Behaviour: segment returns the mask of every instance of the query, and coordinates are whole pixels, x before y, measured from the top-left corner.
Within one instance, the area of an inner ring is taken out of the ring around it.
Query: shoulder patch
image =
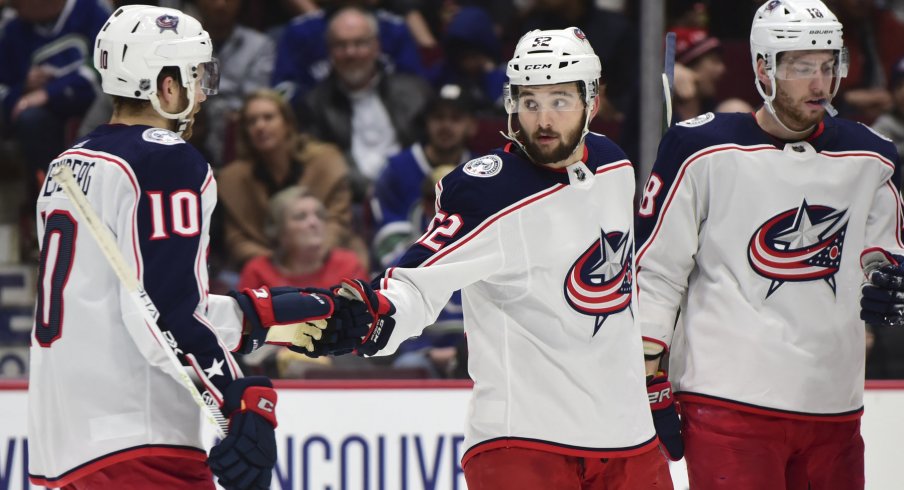
[[[145,141],[169,146],[174,145],[181,144],[185,142],[182,138],[172,131],[160,128],[151,128],[146,130],[142,133],[142,137]]]
[[[858,122],[858,123],[883,140],[894,143],[892,139],[869,126],[860,122]]]
[[[503,163],[502,159],[496,155],[486,155],[469,161],[464,165],[463,170],[465,173],[476,177],[491,177],[499,173],[501,170]]]
[[[677,123],[677,125],[685,127],[694,127],[701,126],[715,119],[715,115],[711,112],[708,113],[700,115],[696,117],[683,121]]]

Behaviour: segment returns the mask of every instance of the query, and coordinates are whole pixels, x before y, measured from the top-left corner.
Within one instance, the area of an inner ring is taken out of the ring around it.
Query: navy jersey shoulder
[[[171,131],[147,126],[102,125],[87,135],[75,146],[97,151],[101,151],[117,156],[129,165],[138,178],[141,186],[164,190],[188,189],[199,191],[207,176],[208,164],[200,152]]]
[[[440,203],[444,212],[462,212],[472,216],[488,217],[530,196],[557,185],[567,185],[569,181],[566,172],[560,169],[551,169],[532,163],[512,149],[512,144],[460,165],[442,180],[442,191]],[[615,162],[627,161],[625,154],[617,145],[604,136],[590,132],[585,139],[586,151],[584,162],[591,171]]]
[[[593,171],[612,163],[628,161],[628,157],[621,148],[606,136],[596,133],[589,133],[585,139],[587,151],[586,165]]]
[[[670,128],[663,136],[660,142],[653,171],[658,178],[665,182],[672,182],[684,162],[693,155],[710,148],[725,145],[750,146],[774,143],[758,126],[752,113],[709,113],[678,123]]]
[[[826,120],[825,125],[826,140],[823,149],[831,151],[866,151],[876,153],[897,165],[899,159],[894,143],[888,138],[876,132],[862,123],[843,119],[831,118]]]

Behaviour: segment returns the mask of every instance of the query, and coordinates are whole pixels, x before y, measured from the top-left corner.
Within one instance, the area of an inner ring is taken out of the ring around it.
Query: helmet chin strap
[[[764,104],[769,114],[778,125],[788,132],[801,139],[805,138],[815,127],[815,125],[800,131],[794,130],[785,125],[774,109],[773,102],[777,93],[777,83],[774,74],[769,73],[769,79],[771,87],[771,94],[767,95],[764,90],[760,81],[756,80],[756,87],[764,101]]]
[[[775,111],[771,100],[766,100],[764,105],[767,109],[767,111],[773,119],[776,122],[785,130],[792,134],[796,137],[800,137],[802,139],[809,135],[811,131],[815,128],[815,125],[807,128],[801,131],[794,130],[790,128],[783,123],[778,115]]]
[[[186,86],[188,102],[186,109],[178,113],[172,113],[165,111],[162,107],[156,92],[152,92],[149,96],[151,104],[157,113],[164,118],[177,121],[177,135],[181,137],[183,133],[188,127],[192,120],[189,116],[194,108],[195,104],[195,92],[193,82],[190,82],[188,88]]]

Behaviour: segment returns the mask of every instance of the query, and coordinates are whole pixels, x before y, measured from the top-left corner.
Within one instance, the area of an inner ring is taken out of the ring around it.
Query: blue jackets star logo
[[[758,275],[771,280],[767,298],[786,282],[798,282],[824,280],[835,294],[836,287],[834,275],[839,271],[848,220],[847,211],[820,205],[809,205],[805,198],[798,208],[784,211],[768,220],[754,232],[748,246],[748,261]]]
[[[571,307],[582,314],[595,317],[594,336],[608,316],[623,311],[630,306],[632,293],[633,275],[632,263],[633,251],[632,241],[629,233],[615,232],[607,233],[601,229],[601,234],[569,269],[564,286],[566,300]]]
[[[179,22],[179,17],[167,14],[165,14],[156,18],[155,22],[161,33],[167,30],[171,30],[178,34],[177,30]]]

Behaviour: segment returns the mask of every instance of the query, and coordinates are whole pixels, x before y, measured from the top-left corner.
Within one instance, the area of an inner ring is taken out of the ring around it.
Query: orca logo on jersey
[[[836,288],[834,276],[839,270],[848,220],[847,210],[838,210],[824,205],[809,205],[805,198],[800,206],[782,212],[769,219],[754,232],[748,246],[748,261],[757,274],[772,281],[767,294],[767,298],[786,282],[799,282],[824,280],[835,294]]]
[[[633,252],[632,241],[629,233],[615,232],[607,233],[601,229],[600,239],[594,241],[569,269],[564,286],[566,300],[571,307],[582,314],[596,317],[593,334],[594,336],[608,316],[622,311],[630,306],[633,280],[632,260]]]

